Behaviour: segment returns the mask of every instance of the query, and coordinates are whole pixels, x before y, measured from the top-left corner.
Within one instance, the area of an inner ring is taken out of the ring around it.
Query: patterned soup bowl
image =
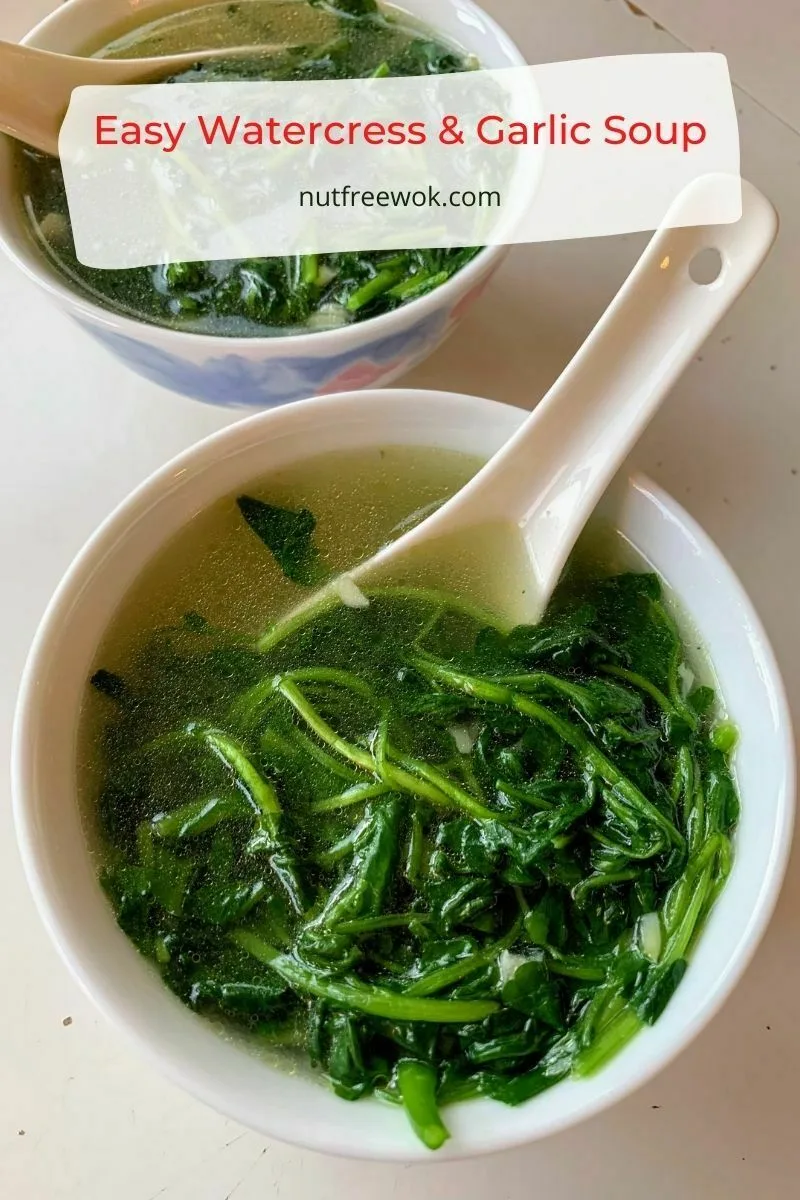
[[[69,286],[48,262],[35,239],[15,184],[13,143],[0,135],[0,244],[13,261],[48,294],[70,318],[133,371],[170,390],[210,404],[238,407],[267,408],[308,397],[386,385],[431,354],[455,328],[489,282],[505,255],[505,247],[488,247],[438,289],[383,316],[328,331],[277,337],[233,338],[191,333],[145,323],[110,311]],[[486,69],[525,65],[522,55],[501,28],[470,0],[402,0],[401,7],[476,57]],[[130,0],[69,0],[24,37],[23,42],[46,50],[79,54],[106,33],[111,37],[130,13]],[[138,0],[143,22],[164,0]]]

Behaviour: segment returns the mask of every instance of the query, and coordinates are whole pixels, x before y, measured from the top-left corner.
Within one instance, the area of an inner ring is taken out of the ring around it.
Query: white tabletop
[[[0,898],[3,980],[0,986],[0,1195],[12,1200],[326,1200],[412,1194],[419,1200],[521,1200],[527,1198],[622,1200],[780,1200],[798,1195],[797,1081],[800,1077],[800,880],[795,860],[771,929],[744,981],[709,1029],[664,1073],[628,1100],[582,1126],[527,1149],[480,1161],[408,1168],[350,1163],[295,1150],[245,1131],[176,1090],[138,1060],[71,982],[40,926],[22,878],[6,794],[0,807]],[[779,245],[758,280],[698,357],[637,451],[636,460],[683,503],[717,540],[748,587],[771,635],[795,705],[800,701],[800,639],[798,635],[800,476],[800,108],[795,74],[800,23],[795,0],[639,0],[655,21],[619,0],[483,0],[535,62],[614,53],[714,47],[729,53],[737,82],[745,173],[775,201],[783,220]],[[4,261],[0,268],[0,754],[6,758],[17,682],[36,623],[63,570],[93,527],[127,491],[170,455],[232,419],[227,413],[183,400],[133,377],[57,313]],[[537,400],[587,332],[635,259],[644,239],[632,237],[527,248],[513,254],[488,295],[453,340],[404,382],[485,394],[526,406]],[[0,37],[18,37],[55,0],[1,0]]]

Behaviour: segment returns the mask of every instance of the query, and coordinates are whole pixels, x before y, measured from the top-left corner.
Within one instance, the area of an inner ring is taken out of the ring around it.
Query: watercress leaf
[[[549,947],[562,948],[566,946],[570,932],[567,911],[566,892],[560,888],[550,887],[541,897],[535,907],[530,910],[532,920],[530,928],[526,922],[525,929],[532,941],[536,941],[537,931],[540,940],[546,942]]]
[[[442,939],[434,938],[427,941],[414,966],[412,973],[416,978],[422,978],[430,972],[450,965],[462,959],[468,958],[476,952],[478,944],[474,937],[465,935]]]
[[[368,916],[374,916],[381,912],[395,867],[400,846],[400,826],[405,810],[404,800],[396,796],[388,795],[369,803],[347,868],[315,921],[316,925],[330,927],[338,923]]]
[[[325,1023],[322,1041],[323,1047],[321,1065],[336,1094],[345,1099],[355,1100],[372,1088],[373,1082],[365,1066],[361,1043],[362,1039],[358,1022],[352,1015],[335,1011],[328,1014]]]
[[[687,697],[687,703],[697,716],[705,716],[711,711],[715,703],[716,695],[714,689],[708,686],[703,685],[695,688],[691,691]]]
[[[362,952],[357,942],[350,934],[324,928],[307,926],[298,931],[296,943],[297,952],[307,963],[328,973],[343,976],[362,958]]]
[[[666,964],[655,964],[644,970],[632,996],[632,1003],[642,1021],[652,1025],[658,1020],[685,974],[688,965],[685,959],[678,959]]]
[[[238,498],[237,502],[240,512],[249,526],[270,551],[285,576],[293,582],[309,587],[318,586],[330,573],[313,542],[313,536],[316,526],[316,519],[309,509],[293,510],[272,505],[245,495]]]
[[[481,1092],[511,1106],[519,1105],[548,1089],[570,1073],[578,1051],[577,1038],[569,1031],[551,1046],[535,1068],[511,1078],[490,1074],[483,1075],[480,1082]]]
[[[666,737],[675,748],[689,743],[692,739],[695,730],[689,720],[682,714],[673,712],[665,716],[664,720]]]
[[[146,867],[148,874],[150,892],[154,900],[169,913],[177,916],[181,913],[189,891],[189,884],[196,870],[196,863],[190,859],[180,859],[168,852],[163,846],[154,845],[151,859]]]
[[[660,579],[654,574],[625,573],[602,582],[597,588],[598,627],[609,644],[624,662],[673,701],[679,698],[677,671],[683,656],[680,640],[674,623],[663,601]]]
[[[258,880],[251,882],[213,883],[205,884],[195,891],[191,899],[192,915],[209,924],[222,926],[239,922],[257,905],[267,892],[267,886],[265,880]]]
[[[457,818],[442,822],[437,833],[434,850],[430,864],[433,873],[453,872],[467,875],[488,877],[493,874],[503,845],[502,827],[493,822],[483,822],[479,824],[467,818]]]
[[[90,680],[91,686],[104,695],[117,702],[123,701],[127,696],[127,685],[121,676],[104,669],[99,669],[92,676]]]
[[[556,1029],[562,1029],[564,1024],[558,985],[552,978],[544,961],[532,959],[517,967],[516,971],[503,987],[502,992],[503,1003]]]
[[[476,636],[472,653],[470,657],[471,662],[478,670],[482,666],[488,665],[496,671],[498,662],[504,662],[511,657],[507,648],[508,637],[501,631],[490,625],[480,630]]]
[[[714,832],[729,833],[738,823],[740,811],[740,803],[729,765],[724,754],[714,747],[707,752],[708,764],[706,770],[706,829],[709,834]]]
[[[120,863],[105,868],[101,876],[103,886],[114,904],[120,924],[127,930],[138,924],[146,924],[152,902],[149,873],[141,866]]]
[[[187,611],[182,618],[182,622],[185,629],[192,633],[205,633],[211,631],[210,623],[199,613],[195,611]]]
[[[527,1021],[522,1031],[498,1036],[484,1041],[474,1040],[465,1047],[465,1055],[469,1062],[478,1066],[489,1064],[499,1068],[505,1065],[516,1070],[521,1060],[528,1059],[541,1043],[542,1038],[540,1030],[535,1021]]]
[[[562,666],[578,661],[590,644],[600,640],[594,627],[595,609],[586,603],[573,610],[567,609],[545,617],[544,621],[534,626],[519,626],[512,630],[506,641],[506,650],[511,657],[530,665],[549,660]]]
[[[319,7],[352,17],[361,17],[379,12],[377,0],[308,0],[313,7]]]
[[[441,1026],[420,1022],[375,1022],[375,1029],[383,1037],[395,1044],[403,1053],[403,1057],[408,1056],[421,1061],[436,1063]]]
[[[495,905],[496,892],[489,878],[464,877],[456,878],[430,879],[424,886],[425,905],[431,914],[433,926],[445,932],[472,922],[481,914]]]

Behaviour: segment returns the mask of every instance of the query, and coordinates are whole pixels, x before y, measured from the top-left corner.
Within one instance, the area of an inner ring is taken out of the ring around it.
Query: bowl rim
[[[179,472],[186,472],[189,481],[232,451],[243,450],[262,440],[261,427],[301,411],[309,427],[317,414],[324,421],[333,419],[331,401],[349,405],[393,405],[409,396],[427,404],[472,405],[473,411],[515,413],[522,422],[526,411],[488,399],[424,389],[387,389],[344,393],[296,402],[279,409],[258,413],[203,438],[154,472],[114,508],[78,553],[55,592],[38,627],[23,673],[14,718],[11,761],[13,818],[25,874],[41,918],[65,965],[98,1009],[160,1073],[227,1116],[247,1124],[241,1107],[235,1112],[198,1070],[189,1077],[181,1054],[164,1055],[154,1041],[106,994],[103,970],[87,963],[80,947],[78,951],[49,892],[45,858],[37,847],[33,774],[36,760],[31,733],[40,719],[38,689],[50,640],[57,635],[61,615],[80,600],[93,570],[118,538],[158,501]],[[783,791],[776,806],[768,868],[724,973],[710,978],[696,1011],[649,1060],[633,1061],[624,1077],[598,1091],[575,1112],[566,1112],[541,1119],[533,1131],[494,1132],[483,1143],[439,1151],[434,1161],[452,1161],[521,1146],[579,1124],[636,1091],[673,1061],[715,1016],[738,983],[757,950],[775,908],[789,860],[794,814],[796,768],[793,728],[784,682],[767,634],[741,582],[710,536],[667,492],[638,471],[631,476],[618,476],[616,488],[646,493],[712,560],[715,574],[740,611],[760,651],[760,661],[774,706],[781,744]],[[402,1144],[392,1153],[365,1145],[342,1147],[330,1135],[317,1135],[295,1123],[291,1133],[261,1130],[265,1134],[315,1151],[382,1161],[433,1161],[425,1151],[412,1156]]]
[[[10,228],[11,222],[0,205],[0,247],[23,273],[52,297],[73,309],[93,324],[138,341],[144,328],[154,338],[165,337],[178,348],[229,347],[233,351],[266,346],[277,353],[315,351],[319,357],[340,350],[342,341],[369,342],[399,325],[413,326],[471,289],[495,268],[510,249],[506,245],[483,246],[473,259],[435,290],[381,315],[330,330],[289,334],[231,337],[185,330],[142,320],[103,306],[64,283],[39,246],[33,228],[27,228],[27,218],[18,197],[14,195],[13,171],[8,174],[12,185],[6,189],[21,225],[21,237],[16,237]],[[526,65],[527,59],[510,36],[494,17],[473,0],[442,0],[477,14],[496,43],[520,66]],[[42,19],[20,39],[20,44],[37,46],[42,35],[57,31],[71,13],[86,4],[88,0],[67,0]],[[407,0],[391,0],[393,6],[402,10]]]

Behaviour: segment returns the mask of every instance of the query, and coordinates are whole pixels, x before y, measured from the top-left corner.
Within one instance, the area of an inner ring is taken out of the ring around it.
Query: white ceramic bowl
[[[137,1043],[157,1067],[201,1099],[264,1134],[320,1150],[356,1156],[407,1160],[428,1157],[398,1110],[372,1099],[349,1105],[309,1076],[281,1074],[215,1032],[211,1023],[184,1008],[122,933],[98,883],[82,832],[76,799],[76,735],[78,714],[96,647],[127,589],[153,555],[201,508],[272,471],[325,451],[391,444],[435,446],[482,456],[495,451],[519,425],[525,413],[490,401],[440,393],[389,390],[317,399],[253,417],[214,435],[158,471],[111,515],[80,554],[47,610],[24,674],[14,735],[13,778],[16,824],[26,872],[42,917],[69,968],[103,1012]],[[604,500],[604,512],[665,579],[693,621],[710,654],[726,704],[742,735],[735,760],[743,807],[731,877],[707,924],[683,982],[657,1025],[643,1032],[598,1074],[586,1080],[564,1082],[519,1108],[509,1109],[486,1099],[447,1110],[453,1136],[436,1159],[494,1151],[538,1138],[573,1124],[628,1094],[677,1054],[714,1014],[741,975],[767,925],[782,879],[791,838],[794,768],[790,721],[780,675],[762,627],[741,586],[712,542],[674,501],[644,478],[621,479]]]
[[[454,329],[488,284],[507,251],[505,247],[487,247],[438,290],[382,316],[328,332],[264,338],[226,338],[187,333],[141,322],[109,311],[67,285],[39,248],[16,192],[11,141],[0,134],[0,245],[17,265],[49,295],[65,313],[131,369],[166,388],[208,403],[238,407],[266,408],[311,396],[386,385],[431,354]],[[477,57],[485,68],[524,66],[525,58],[499,26],[471,0],[398,0],[398,5]],[[163,4],[163,0],[67,0],[22,40],[41,49],[76,54],[113,33],[135,8],[144,24],[149,11]]]

